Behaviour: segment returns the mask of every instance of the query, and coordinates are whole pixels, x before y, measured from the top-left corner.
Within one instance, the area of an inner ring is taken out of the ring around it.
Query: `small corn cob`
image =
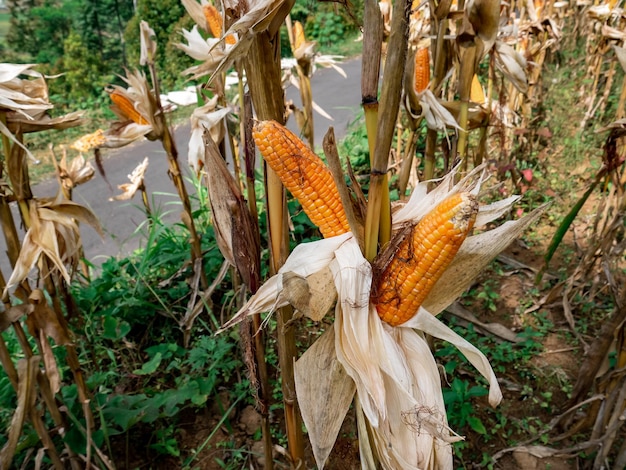
[[[427,88],[430,81],[430,63],[428,46],[417,49],[415,56],[414,79],[414,89],[417,94],[423,91]]]
[[[114,90],[110,93],[110,97],[113,102],[126,117],[136,123],[142,125],[148,124],[148,122],[136,109],[131,101],[123,94],[119,90]]]
[[[294,46],[294,50],[296,50],[306,42],[302,23],[296,20],[293,25]]]
[[[481,105],[485,103],[485,96],[482,85],[481,85],[479,80],[477,74],[474,74],[473,79],[471,84],[470,95],[470,100]]]
[[[374,277],[371,297],[381,319],[393,326],[400,325],[414,316],[434,285],[448,267],[467,235],[473,227],[478,209],[478,204],[474,196],[468,193],[458,193],[448,197],[423,218],[419,223],[401,232],[392,252],[388,252],[392,257],[380,267],[374,266]]]
[[[100,146],[106,142],[106,138],[102,129],[99,129],[93,133],[84,135],[73,143],[70,147],[82,153],[86,152],[92,149]]]
[[[313,223],[319,227],[320,231],[325,238],[343,234],[350,230],[339,193],[330,171],[323,161],[289,130],[275,121],[261,121],[255,125],[253,132],[254,139],[261,154],[269,166],[276,172],[283,184],[300,203],[304,211]]]
[[[223,19],[216,7],[210,4],[206,4],[203,8],[204,15],[210,30],[214,38],[221,38],[223,31]],[[225,42],[230,45],[236,44],[236,40],[233,35],[229,35],[225,38]]]

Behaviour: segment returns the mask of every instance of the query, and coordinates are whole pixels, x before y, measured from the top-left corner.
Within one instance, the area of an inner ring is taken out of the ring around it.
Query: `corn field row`
[[[0,331],[12,330],[20,345],[15,355],[0,334],[0,360],[17,400],[0,459],[0,468],[10,468],[28,424],[38,436],[29,468],[117,468],[120,464],[110,450],[93,439],[98,421],[75,337],[82,317],[70,290],[73,283],[90,283],[90,268],[82,256],[79,223],[101,231],[96,215],[72,200],[72,189],[96,176],[88,157],[101,164],[102,152],[146,139],[162,143],[170,177],[180,199],[189,252],[183,271],[190,290],[185,314],[175,320],[182,332],[181,345],[189,347],[196,322],[216,308],[211,298],[228,274],[238,295],[218,335],[238,331],[261,425],[265,466],[310,467],[304,450],[310,447],[317,469],[325,467],[348,412],[355,413],[361,468],[454,469],[453,443],[463,439],[448,423],[432,337],[456,346],[488,383],[488,404],[495,408],[504,397],[488,355],[463,339],[438,317],[503,250],[552,209],[544,204],[518,218],[514,208],[533,177],[528,164],[541,137],[537,114],[543,103],[545,69],[567,43],[584,43],[585,80],[578,91],[586,114],[577,127],[587,133],[598,116],[611,123],[599,130],[606,135],[602,166],[552,236],[540,277],[550,274],[552,258],[583,206],[597,188],[603,191],[585,242],[585,252],[568,277],[552,286],[544,303],[561,302],[572,333],[576,332],[575,300],[608,289],[616,306],[594,341],[579,337],[586,350],[571,399],[550,424],[554,441],[540,449],[545,455],[595,453],[588,468],[626,468],[626,442],[623,436],[626,293],[624,286],[624,154],[626,83],[626,13],[620,0],[601,2],[537,0],[504,2],[494,0],[364,1],[361,23],[363,45],[361,91],[370,158],[366,186],[353,172],[347,155],[339,155],[332,130],[315,129],[310,77],[317,66],[337,66],[336,58],[318,54],[299,23],[290,21],[291,0],[222,1],[181,0],[195,26],[182,32],[179,48],[198,62],[180,73],[197,83],[199,104],[189,115],[192,130],[187,157],[178,153],[154,60],[160,49],[149,23],[141,22],[141,57],[138,69],[119,71],[126,85],[107,88],[117,121],[78,140],[58,158],[52,149],[60,189],[55,199],[34,198],[28,172],[33,159],[25,134],[82,125],[80,112],[52,118],[46,78],[31,64],[0,64],[0,127],[3,151],[0,214],[12,271],[0,274],[3,297]],[[225,262],[217,277],[210,279],[185,175],[190,169],[206,187],[217,244]],[[275,334],[282,393],[287,453],[276,462],[270,412],[272,395],[266,359],[268,335]],[[290,249],[288,195],[295,197],[322,238]],[[149,222],[152,212],[144,180],[147,158],[121,187],[120,201],[140,195]],[[298,350],[295,326],[303,316],[317,323],[326,317],[332,324],[307,350]],[[287,130],[284,86],[288,76],[298,84],[303,104],[293,110],[302,138]],[[286,26],[295,64],[290,71],[281,70],[278,34]],[[266,231],[262,234],[257,196],[257,151],[262,157]],[[70,416],[63,401],[63,387],[76,386],[83,416]],[[74,426],[85,439],[80,452],[63,437]],[[324,161],[311,150],[316,132],[324,132]],[[589,438],[571,448],[558,447],[560,441],[581,433]],[[611,350],[616,351],[615,365],[604,373],[600,368]],[[226,77],[236,77],[237,94],[226,93]],[[269,249],[268,278],[263,278],[262,250]],[[226,164],[226,153],[236,155],[232,172]],[[492,455],[494,464],[514,448]],[[58,370],[68,367],[72,377],[62,378]],[[398,189],[399,200],[391,202],[390,189]],[[265,327],[270,320],[277,324],[273,333]],[[15,220],[9,205],[20,208]]]

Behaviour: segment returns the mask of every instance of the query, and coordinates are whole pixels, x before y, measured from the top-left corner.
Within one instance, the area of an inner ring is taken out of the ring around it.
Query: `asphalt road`
[[[108,200],[117,192],[117,185],[128,182],[127,176],[145,157],[149,157],[149,165],[145,178],[147,190],[151,194],[153,210],[167,213],[166,220],[179,222],[182,209],[173,184],[167,174],[167,158],[159,142],[142,141],[131,146],[104,154],[104,169],[114,192],[98,173],[91,181],[75,189],[73,199],[91,209],[99,219],[106,235],[103,240],[92,228],[80,226],[86,258],[98,266],[110,256],[124,256],[140,246],[144,239],[136,233],[145,220],[139,193],[130,201],[124,202]],[[338,140],[345,136],[349,124],[355,119],[360,107],[360,59],[352,59],[340,65],[346,73],[347,79],[332,69],[318,69],[312,78],[313,100],[333,118],[332,122],[315,112],[316,147],[321,147],[322,138],[329,126],[333,126]],[[182,168],[187,168],[187,151],[190,128],[188,124],[179,126],[174,132]],[[58,185],[55,179],[41,183],[32,189],[35,197],[50,197],[56,193]],[[298,90],[290,86],[286,96],[299,106],[301,102]],[[9,273],[4,244],[3,238],[0,261],[5,276]],[[294,131],[295,121],[293,116],[288,124]]]

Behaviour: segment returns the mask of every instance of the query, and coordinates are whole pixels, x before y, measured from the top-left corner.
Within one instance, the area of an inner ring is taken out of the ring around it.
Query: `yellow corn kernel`
[[[203,8],[204,15],[210,30],[214,38],[221,38],[223,31],[223,20],[222,16],[219,12],[216,7],[210,4],[205,4]],[[236,38],[232,35],[228,35],[225,39],[226,44],[232,45],[236,43]]]
[[[148,122],[136,109],[131,101],[123,94],[119,90],[114,90],[110,93],[110,97],[113,102],[122,113],[126,117],[136,123],[142,125],[148,124]]]
[[[470,94],[470,99],[471,101],[481,105],[485,103],[485,97],[482,85],[480,83],[477,74],[474,74],[471,85]]]
[[[296,50],[302,45],[306,42],[305,39],[304,31],[303,26],[300,21],[295,21],[293,25],[294,46],[294,50]]]
[[[415,56],[414,79],[414,89],[417,94],[423,91],[427,88],[430,81],[430,63],[428,46],[417,49]]]
[[[283,184],[300,203],[304,211],[313,223],[319,227],[320,231],[325,238],[342,234],[350,230],[338,190],[330,171],[321,159],[307,146],[289,130],[275,121],[261,121],[254,126],[253,135],[256,144],[261,154],[271,169],[275,171]]]
[[[374,263],[374,275],[371,298],[381,319],[393,326],[400,325],[414,316],[430,291],[449,265],[474,224],[479,205],[474,196],[468,193],[457,193],[448,197],[416,224],[399,233],[396,240],[392,240],[390,251],[382,252],[382,263]]]

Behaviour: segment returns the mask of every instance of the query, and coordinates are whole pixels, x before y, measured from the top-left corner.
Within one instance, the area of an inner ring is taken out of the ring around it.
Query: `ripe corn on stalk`
[[[304,211],[313,223],[318,226],[322,235],[326,238],[342,234],[350,231],[346,216],[339,193],[329,169],[318,156],[289,130],[275,121],[261,121],[255,125],[253,132],[254,139],[261,154],[269,166],[277,173],[283,184],[300,203]]]
[[[414,81],[414,89],[417,94],[423,91],[427,88],[430,81],[430,63],[428,47],[422,47],[417,50],[415,54]]]
[[[434,285],[449,265],[474,224],[478,209],[478,204],[474,196],[469,193],[456,193],[444,200],[429,213],[417,224],[400,233],[398,243],[382,255],[380,268],[375,267],[371,296],[373,302],[381,319],[393,326],[400,325],[414,316]],[[387,259],[383,256],[387,253]]]
[[[137,110],[129,99],[117,90],[113,90],[110,94],[110,97],[114,104],[120,109],[123,114],[137,124],[144,125],[150,124]]]
[[[204,15],[212,35],[216,38],[221,38],[223,31],[223,19],[216,7],[210,4],[206,4],[203,8]],[[236,38],[232,35],[228,35],[225,39],[226,44],[232,45],[236,43]]]

